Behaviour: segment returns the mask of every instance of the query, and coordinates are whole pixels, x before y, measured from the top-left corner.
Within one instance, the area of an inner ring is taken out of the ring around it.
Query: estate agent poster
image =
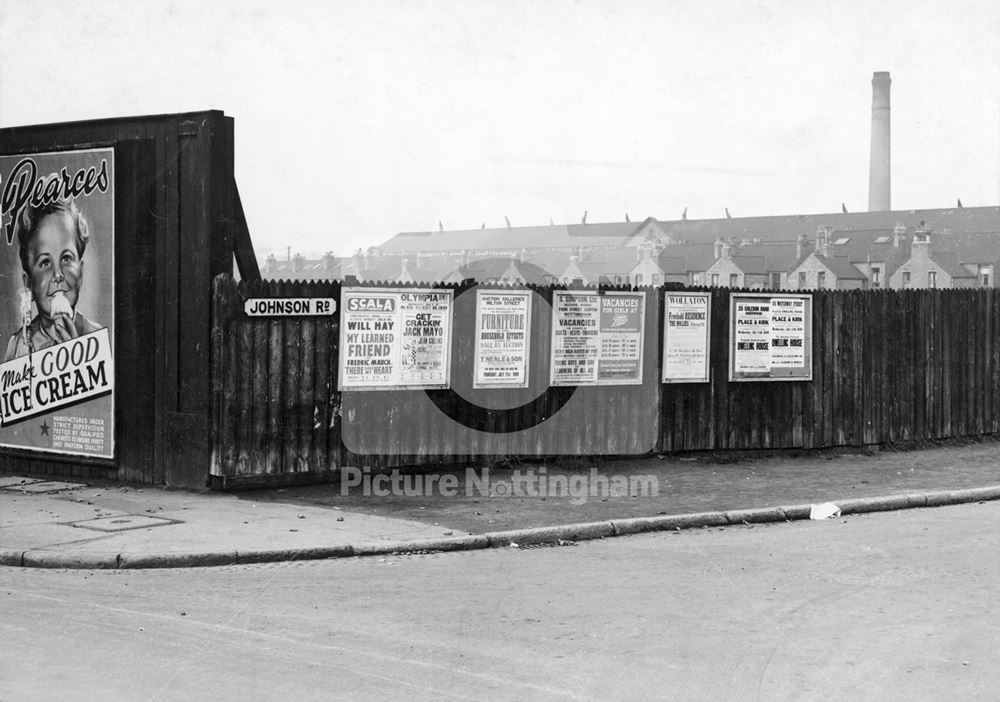
[[[770,295],[732,294],[731,299],[731,347],[730,380],[811,380],[812,298],[807,295]]]
[[[527,388],[529,353],[528,334],[530,329],[531,291],[507,291],[478,289],[477,293],[474,383],[474,388],[503,387]]]
[[[805,332],[806,300],[802,298],[786,298],[774,297],[770,302],[771,324],[770,368],[805,368]]]
[[[613,385],[642,384],[642,337],[646,292],[611,293],[555,291],[553,299],[553,314],[550,374],[550,385]]]
[[[662,382],[670,383],[709,382],[710,295],[702,293],[665,293],[665,314],[662,374]]]
[[[341,295],[339,374],[339,388],[358,390],[448,388],[449,384],[453,306],[453,291],[425,289],[385,290],[370,288],[343,288]]]
[[[0,249],[0,324],[4,353],[0,369],[0,446],[111,459],[114,455],[114,167],[113,148],[0,156],[0,229],[3,233]]]

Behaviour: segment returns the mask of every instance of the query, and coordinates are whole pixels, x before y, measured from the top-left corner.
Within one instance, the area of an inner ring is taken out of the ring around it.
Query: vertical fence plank
[[[728,379],[729,355],[728,341],[729,337],[729,303],[728,294],[721,289],[711,289],[712,334],[710,340],[711,391],[714,399],[713,408],[715,431],[714,442],[710,448],[718,450],[730,447],[730,428],[728,412],[729,383]]]
[[[894,341],[898,334],[898,323],[895,308],[901,293],[896,291],[883,295],[879,305],[879,314],[883,322],[883,327],[879,330],[878,341],[881,351],[879,355],[877,381],[880,420],[882,424],[883,442],[898,442],[898,421],[897,401],[893,393],[894,381]]]
[[[824,368],[823,425],[823,438],[824,446],[834,446],[834,435],[835,379],[839,358],[839,338],[836,333],[835,312],[835,300],[832,294],[824,290],[821,297],[823,304],[826,321],[824,332],[824,342],[829,349],[829,361]]]
[[[253,371],[254,363],[253,328],[250,320],[242,319],[236,324],[235,355],[234,364],[239,368],[236,392],[236,402],[237,440],[235,454],[238,475],[252,475],[253,415]]]
[[[316,420],[318,415],[315,399],[315,362],[316,348],[315,335],[317,322],[314,317],[300,321],[301,337],[300,361],[301,370],[299,403],[301,407],[297,451],[301,465],[301,470],[314,472],[321,469],[314,460],[314,440]],[[312,297],[312,290],[305,290],[304,296]]]
[[[862,306],[865,299],[865,293],[857,291],[851,294],[851,311],[850,338],[852,362],[849,371],[852,385],[851,394],[851,412],[847,418],[850,424],[848,439],[848,445],[857,446],[864,444],[864,389],[863,385],[864,377],[864,328]]]
[[[284,472],[285,466],[283,459],[283,439],[284,419],[287,409],[285,399],[283,378],[285,370],[285,350],[284,325],[280,320],[271,320],[267,323],[268,329],[268,392],[266,446],[266,473],[271,474]]]
[[[284,339],[284,355],[283,392],[285,399],[282,426],[283,472],[298,472],[301,468],[299,449],[299,427],[303,410],[302,403],[302,379],[301,366],[302,344],[302,322],[297,319],[287,319],[282,322]]]
[[[978,353],[977,367],[979,373],[976,383],[978,390],[978,417],[976,429],[976,433],[981,435],[987,432],[991,423],[987,400],[990,377],[990,366],[989,339],[993,331],[990,299],[985,290],[979,289],[977,293],[977,314],[976,319],[981,320],[981,324],[975,324],[980,333],[977,345]]]
[[[916,325],[916,338],[911,359],[914,370],[913,400],[914,404],[914,435],[916,439],[923,440],[927,438],[926,423],[926,349],[927,325],[926,296],[923,291],[919,291],[915,298],[913,313]]]
[[[990,346],[990,401],[991,423],[989,430],[992,434],[1000,431],[1000,341],[997,337],[1000,333],[1000,300],[998,300],[999,289],[988,289],[987,294],[990,300],[992,325],[991,332],[988,337]]]
[[[232,378],[235,372],[230,361],[229,340],[234,317],[238,314],[239,296],[237,285],[231,277],[219,276],[214,279],[213,284],[210,340],[211,344],[210,356],[211,360],[210,382],[211,424],[210,430],[211,450],[209,474],[218,477],[230,476],[232,469],[232,447],[235,443],[234,428],[229,412],[233,399]]]
[[[332,469],[329,447],[329,437],[332,433],[330,429],[331,421],[331,396],[332,384],[335,374],[330,372],[330,359],[333,343],[331,333],[331,322],[327,319],[321,319],[316,322],[315,343],[315,360],[313,384],[314,402],[314,417],[311,425],[312,445],[311,463],[318,470],[324,471]]]
[[[875,444],[875,429],[874,358],[872,352],[875,325],[872,323],[874,303],[879,297],[882,291],[876,290],[861,297],[860,301],[862,308],[859,321],[861,350],[861,372],[862,409],[861,414],[862,430],[861,439],[866,444]]]
[[[834,390],[831,411],[832,416],[831,439],[832,443],[837,446],[844,445],[845,440],[844,419],[843,415],[846,410],[846,384],[850,358],[850,348],[847,342],[845,319],[845,307],[848,299],[847,295],[838,295],[830,294],[833,311],[834,326],[832,331],[836,352],[836,360],[832,376]]]

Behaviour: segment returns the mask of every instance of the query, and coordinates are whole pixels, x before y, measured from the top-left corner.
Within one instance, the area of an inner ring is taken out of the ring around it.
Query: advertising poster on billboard
[[[528,291],[483,290],[477,291],[474,388],[505,387],[523,388],[528,386],[529,345],[528,340],[532,293]]]
[[[770,300],[758,298],[734,298],[734,339],[733,368],[738,373],[767,373],[770,369]]]
[[[424,289],[390,290],[371,288],[343,288],[341,296],[339,388],[351,390],[410,389],[448,389],[450,379],[451,333],[453,313],[453,291]]]
[[[645,292],[625,293],[568,292],[556,291],[553,298],[552,348],[550,379],[551,385],[617,385],[642,384],[642,337],[645,300]]]
[[[680,383],[709,382],[710,295],[699,293],[665,293],[663,371],[662,381]]]
[[[642,342],[643,316],[645,305],[645,292],[636,293],[607,293],[600,296],[601,303],[600,330],[600,353],[598,367],[598,384],[616,385],[621,384],[642,384]]]
[[[809,295],[766,295],[741,293],[731,295],[731,345],[730,380],[811,380],[812,374],[811,362],[812,300]]]
[[[585,385],[597,383],[597,362],[600,349],[600,308],[598,296],[593,293],[557,292],[553,295],[553,312],[550,375],[550,385]]]
[[[0,367],[0,446],[109,459],[114,457],[114,270],[115,208],[113,148],[15,155],[0,154],[0,227],[4,237],[0,260],[0,325],[5,352]]]
[[[770,303],[771,325],[770,364],[772,368],[802,368],[805,364],[805,298],[772,298]]]

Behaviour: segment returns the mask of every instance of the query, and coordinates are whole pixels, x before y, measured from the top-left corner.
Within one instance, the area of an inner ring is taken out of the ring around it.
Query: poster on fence
[[[342,288],[341,305],[338,387],[343,390],[435,389],[448,388],[450,379],[451,335],[453,312],[453,290],[415,289],[391,290],[372,288]]]
[[[730,299],[731,332],[730,337],[730,380],[812,380],[812,297],[807,295],[733,294]]]
[[[556,291],[553,296],[553,315],[550,372],[550,384],[555,386],[568,385],[626,385],[642,383],[642,357],[645,292],[578,292]]]
[[[770,304],[771,324],[770,363],[771,369],[784,368],[804,368],[806,359],[805,350],[805,336],[806,298],[789,298],[773,297]]]
[[[5,246],[0,247],[0,324],[5,351],[0,368],[0,446],[107,459],[114,458],[114,245],[115,233],[114,150],[108,148],[0,156],[0,228]]]
[[[665,293],[664,335],[662,371],[662,383],[696,383],[709,381],[710,298],[708,293],[669,293]]]
[[[496,290],[478,289],[476,303],[476,328],[473,388],[513,387],[523,388],[528,386],[529,338],[532,291]]]

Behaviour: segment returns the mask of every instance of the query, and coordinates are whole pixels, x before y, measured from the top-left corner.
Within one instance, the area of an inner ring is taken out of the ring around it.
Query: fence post
[[[240,296],[238,286],[233,277],[227,274],[220,274],[214,278],[212,288],[211,332],[210,407],[210,435],[211,457],[209,476],[210,483],[217,483],[225,474],[226,467],[223,463],[224,440],[223,423],[227,399],[224,395],[224,381],[227,370],[227,363],[232,361],[226,355],[227,337],[231,320],[240,313]]]

